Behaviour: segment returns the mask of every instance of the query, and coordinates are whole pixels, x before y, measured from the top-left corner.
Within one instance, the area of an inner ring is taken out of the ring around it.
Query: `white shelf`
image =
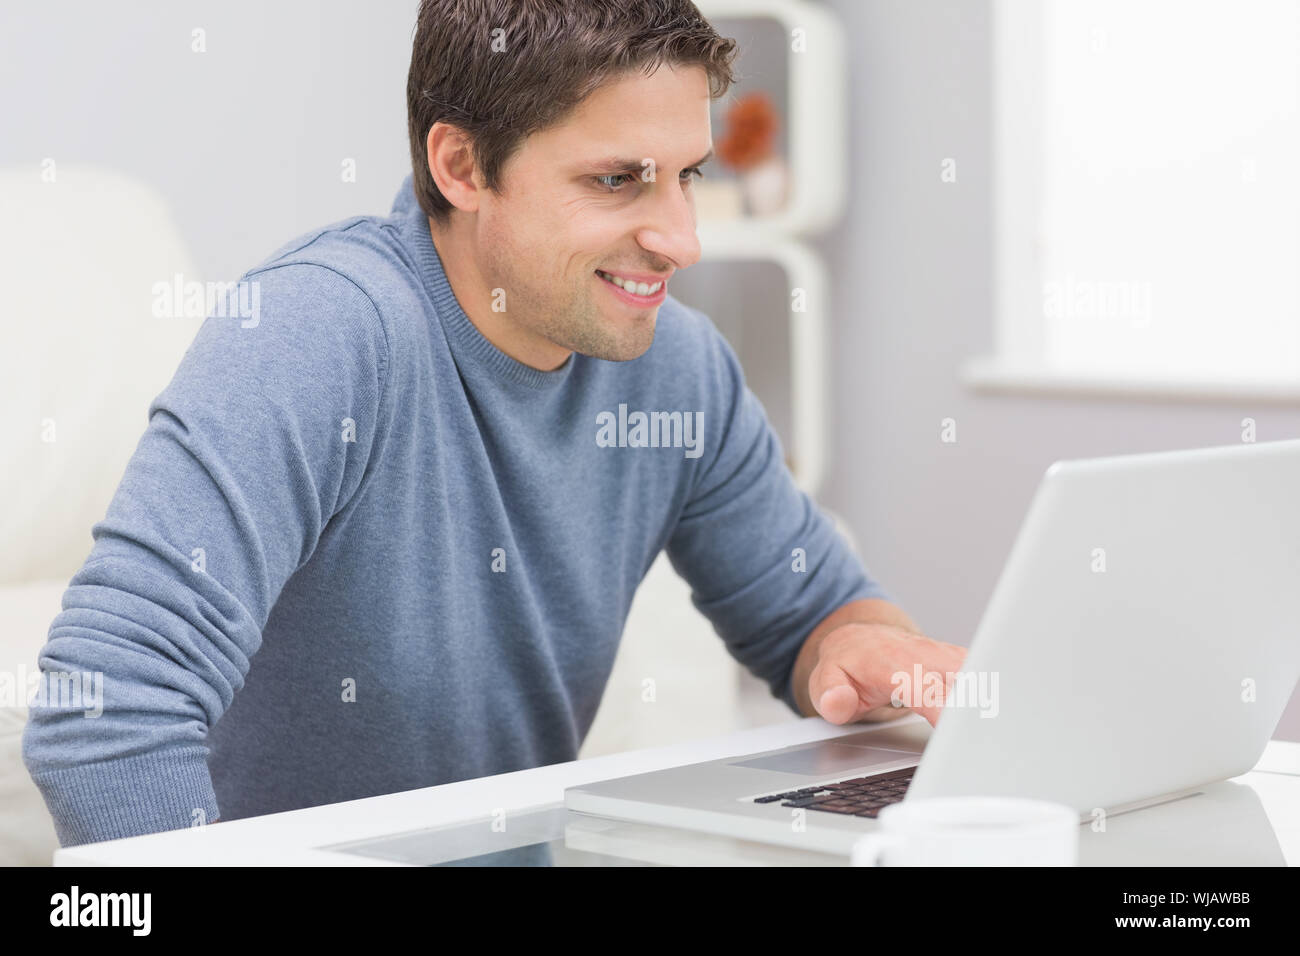
[[[771,19],[780,24],[785,38],[787,95],[786,132],[789,186],[785,208],[771,216],[698,221],[703,261],[769,261],[781,266],[788,278],[788,288],[805,290],[806,312],[793,312],[788,294],[786,304],[790,325],[790,378],[793,474],[798,487],[815,495],[825,475],[827,456],[827,322],[830,312],[830,285],[824,260],[799,238],[826,230],[840,217],[845,200],[847,131],[846,64],[842,25],[830,10],[803,0],[698,0],[699,9],[708,19]],[[791,49],[796,30],[801,31],[802,53]]]
[[[761,228],[781,233],[807,234],[823,231],[836,223],[844,206],[846,174],[847,113],[843,27],[828,9],[802,0],[699,0],[697,6],[707,18],[749,19],[766,18],[779,22],[785,34],[788,96],[786,112],[789,178],[787,206],[778,214],[717,223],[720,227]],[[793,52],[791,45],[793,31],[801,29],[805,52]]]

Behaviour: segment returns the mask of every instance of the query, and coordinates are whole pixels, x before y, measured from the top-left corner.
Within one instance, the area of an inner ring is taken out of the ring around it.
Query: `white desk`
[[[541,860],[562,865],[709,864],[760,865],[846,865],[847,859],[669,829],[608,821],[563,810],[563,790],[575,784],[776,748],[863,731],[864,724],[836,727],[816,717],[688,743],[589,759],[343,803],[57,850],[54,865],[318,865],[341,866],[411,865],[397,861],[448,862],[495,852],[506,862]],[[1081,825],[1080,862],[1086,865],[1275,865],[1300,863],[1300,743],[1271,741],[1260,764],[1248,774],[1208,787],[1197,796],[1109,818],[1105,834]],[[324,847],[365,843],[367,855]],[[925,723],[918,715],[901,720]]]

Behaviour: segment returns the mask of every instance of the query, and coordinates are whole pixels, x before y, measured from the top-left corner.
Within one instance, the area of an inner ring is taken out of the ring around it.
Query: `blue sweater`
[[[23,756],[55,819],[59,841],[72,845],[396,792],[574,759],[596,713],[636,587],[664,548],[733,656],[796,711],[790,680],[797,651],[819,619],[849,600],[885,596],[825,517],[792,483],[777,440],[727,343],[705,316],[670,298],[660,307],[654,344],[638,359],[620,364],[576,355],[549,373],[520,364],[489,344],[463,312],[447,281],[408,176],[388,217],[354,217],[299,237],[243,276],[243,302],[258,312],[210,312],[169,384],[148,407],[148,424],[103,520],[93,527],[94,548],[67,588],[39,660],[42,670],[103,674],[102,715],[65,700],[32,707]]]

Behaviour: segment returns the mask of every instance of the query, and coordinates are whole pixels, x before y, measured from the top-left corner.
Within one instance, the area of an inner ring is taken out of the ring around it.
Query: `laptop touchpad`
[[[729,764],[735,766],[789,773],[821,776],[847,770],[897,762],[910,758],[915,762],[919,762],[919,755],[914,752],[850,746],[830,742]]]

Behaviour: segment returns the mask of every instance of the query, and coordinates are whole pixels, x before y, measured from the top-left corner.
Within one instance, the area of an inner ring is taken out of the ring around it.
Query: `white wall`
[[[43,159],[105,165],[149,183],[170,202],[205,280],[233,280],[289,239],[312,228],[357,214],[386,213],[409,166],[404,92],[417,0],[362,3],[351,0],[226,0],[182,3],[146,0],[126,4],[70,0],[44,0],[40,3],[0,5],[0,165],[31,164],[35,171]],[[341,182],[343,159],[356,159],[357,182]],[[193,28],[206,31],[206,53],[191,52]]]

